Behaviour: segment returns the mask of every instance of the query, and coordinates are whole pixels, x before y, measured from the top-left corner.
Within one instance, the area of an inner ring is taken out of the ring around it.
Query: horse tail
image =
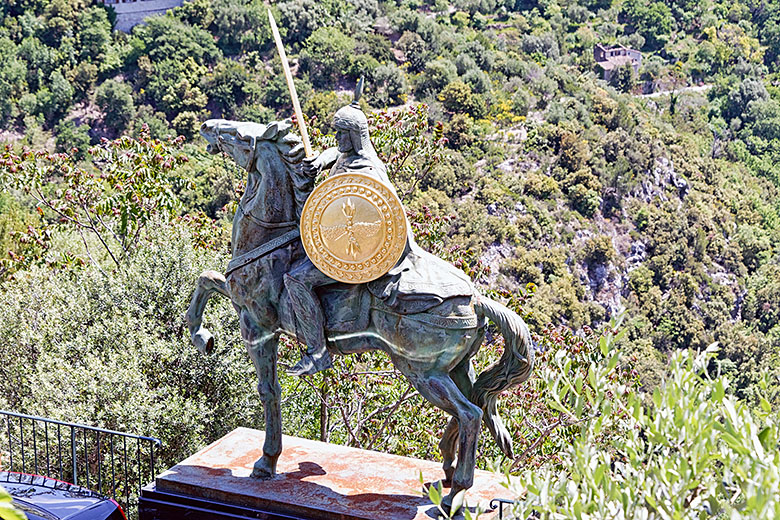
[[[211,270],[207,270],[202,273],[199,278],[184,320],[189,330],[192,343],[195,345],[199,352],[206,354],[212,352],[214,345],[214,339],[212,334],[206,328],[202,326],[202,318],[207,301],[214,292],[221,294],[229,298],[230,296],[225,277],[219,272]]]
[[[528,327],[520,316],[503,305],[483,296],[478,299],[475,308],[497,325],[505,339],[505,348],[500,359],[480,374],[473,386],[470,400],[483,410],[483,420],[502,452],[509,458],[514,458],[511,437],[497,411],[497,398],[502,391],[526,381],[530,375],[534,364],[534,346]]]

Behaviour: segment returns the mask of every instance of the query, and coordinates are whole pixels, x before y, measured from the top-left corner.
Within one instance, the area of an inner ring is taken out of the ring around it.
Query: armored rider
[[[354,102],[338,110],[334,115],[333,126],[336,131],[337,146],[305,160],[302,170],[302,182],[311,183],[322,170],[331,167],[330,176],[343,174],[347,172],[364,174],[378,180],[394,192],[396,192],[389,179],[385,166],[378,157],[369,136],[367,118],[360,108],[358,102],[362,85],[362,80],[356,89]],[[323,309],[314,289],[337,282],[316,268],[307,257],[284,276],[284,282],[293,305],[299,333],[303,338],[307,346],[307,350],[300,361],[288,371],[292,375],[312,375],[317,372],[332,367],[332,360],[326,346]]]

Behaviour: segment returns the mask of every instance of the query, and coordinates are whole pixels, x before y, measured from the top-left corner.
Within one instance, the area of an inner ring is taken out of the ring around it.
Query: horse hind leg
[[[259,327],[246,310],[242,310],[240,317],[241,334],[248,352],[254,364],[258,380],[258,392],[264,407],[265,425],[265,438],[262,457],[255,462],[252,473],[252,477],[263,479],[273,477],[276,472],[277,462],[282,450],[281,388],[278,381],[277,362],[278,335],[266,332]]]
[[[452,417],[449,422],[440,441],[439,446],[443,459],[443,470],[445,474],[445,482],[451,482],[455,471],[457,456],[457,451],[459,436],[458,422],[456,418]],[[471,357],[469,356],[459,363],[450,373],[450,377],[464,396],[469,399],[471,398],[471,393],[476,376]],[[484,330],[475,338],[474,343],[478,347],[482,342],[484,338]]]
[[[443,467],[446,482],[451,482],[454,474],[456,465],[459,436],[458,422],[456,417],[452,417],[449,422],[440,441],[439,446],[443,459]],[[471,390],[476,377],[471,361],[471,359],[464,359],[458,366],[450,372],[450,377],[464,396],[470,398]]]
[[[444,498],[443,505],[448,508],[456,494],[471,487],[473,482],[477,445],[482,417],[482,409],[470,402],[447,373],[428,372],[424,374],[408,374],[409,378],[422,396],[434,405],[452,415],[457,420],[458,444],[459,461],[453,473],[450,493]]]

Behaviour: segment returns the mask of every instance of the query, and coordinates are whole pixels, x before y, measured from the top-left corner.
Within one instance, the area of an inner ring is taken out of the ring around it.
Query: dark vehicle
[[[8,472],[0,472],[0,483],[13,498],[14,505],[25,513],[30,520],[126,520],[126,516],[117,502],[88,489],[58,480],[37,475]]]
[[[155,480],[155,453],[160,444],[159,439],[8,411],[0,410],[0,485],[8,489],[17,504],[33,519],[96,519],[124,519],[126,515],[137,519],[138,497],[143,484]]]

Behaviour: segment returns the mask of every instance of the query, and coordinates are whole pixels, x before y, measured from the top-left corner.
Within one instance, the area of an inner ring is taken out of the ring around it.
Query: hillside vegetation
[[[541,496],[553,497],[574,518],[635,502],[660,519],[735,509],[753,519],[777,510],[777,501],[749,502],[761,486],[722,471],[733,460],[777,489],[777,413],[780,389],[780,3],[748,0],[445,1],[293,0],[271,4],[294,66],[297,88],[317,147],[333,143],[330,118],[350,97],[358,76],[367,77],[363,108],[371,116],[372,136],[409,211],[419,242],[465,269],[481,288],[520,310],[544,348],[539,375],[501,402],[521,456],[503,468],[527,468],[528,505],[547,515]],[[259,0],[193,0],[124,34],[111,31],[112,10],[85,0],[11,0],[0,6],[0,127],[10,144],[0,159],[0,302],[0,406],[161,436],[169,463],[238,425],[261,424],[250,364],[243,354],[233,312],[225,302],[209,305],[206,318],[220,345],[214,358],[198,358],[179,334],[180,318],[199,271],[226,266],[229,226],[244,176],[227,158],[206,155],[196,129],[210,116],[263,122],[291,116],[290,100],[265,16],[268,5]],[[431,459],[444,424],[442,415],[427,407],[381,356],[339,361],[335,371],[299,381],[283,379],[288,432]],[[606,83],[593,56],[594,45],[627,45],[644,53],[639,72],[624,66]],[[652,420],[671,411],[682,440],[675,445],[663,440],[673,433]],[[484,368],[503,346],[494,337],[477,360]],[[638,486],[643,497],[667,493],[665,506],[620,493]],[[479,463],[486,468],[499,454],[485,437]],[[294,363],[298,348],[288,343],[282,361]],[[568,489],[557,471],[580,475]],[[663,480],[669,467],[685,478]],[[682,428],[701,413],[706,421]],[[612,330],[621,315],[619,338]]]

